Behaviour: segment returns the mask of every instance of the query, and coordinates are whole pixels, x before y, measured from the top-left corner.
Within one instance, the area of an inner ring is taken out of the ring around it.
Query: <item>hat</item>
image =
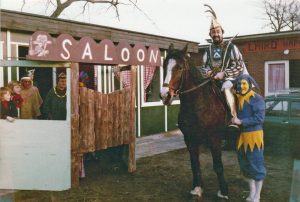
[[[65,79],[66,78],[66,74],[63,72],[59,74],[58,77],[60,79]]]
[[[25,75],[20,79],[22,80],[31,80],[32,82],[34,75],[34,73],[35,69],[30,69],[32,70],[28,70]]]
[[[219,27],[223,30],[223,29],[220,23],[218,22],[217,17],[215,12],[210,5],[206,4],[203,5],[209,8],[209,10],[204,11],[207,12],[211,14],[212,15],[211,18],[212,18],[211,21],[210,30]]]
[[[89,84],[90,80],[88,73],[84,71],[81,71],[79,75],[79,84],[81,87],[86,86]]]
[[[241,84],[240,86],[240,84],[242,80],[243,80],[247,81],[249,88],[247,92],[243,94],[246,94],[251,91],[253,87],[258,88],[256,89],[260,90],[258,86],[258,85],[254,79],[254,78],[247,74],[243,74],[241,75],[236,78],[234,88],[236,89],[236,93],[238,94],[242,94]]]

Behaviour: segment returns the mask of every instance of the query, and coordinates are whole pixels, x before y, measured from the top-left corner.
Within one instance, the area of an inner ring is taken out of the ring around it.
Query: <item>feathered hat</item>
[[[211,21],[210,30],[215,28],[220,27],[223,31],[223,29],[220,23],[218,22],[217,17],[215,12],[211,6],[207,4],[204,4],[204,6],[208,7],[208,10],[204,11],[210,13],[211,15],[211,19],[212,17]]]
[[[34,77],[34,73],[35,69],[30,69],[32,70],[28,70],[25,75],[20,79],[22,80],[31,80],[32,81]]]

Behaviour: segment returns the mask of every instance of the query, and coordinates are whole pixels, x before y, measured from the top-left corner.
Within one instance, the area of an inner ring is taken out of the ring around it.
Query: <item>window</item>
[[[140,66],[141,90],[140,88],[141,94],[142,106],[152,106],[161,105],[162,103],[160,98],[159,95],[163,80],[163,72],[162,67],[158,67]]]
[[[290,78],[289,76],[290,82],[290,88],[300,88],[300,78],[299,80],[300,74],[300,60],[290,60],[289,62],[290,74]]]
[[[271,116],[288,116],[288,102],[286,101],[267,101],[266,104],[266,115]]]
[[[160,75],[159,68],[155,68],[154,71],[151,83],[148,86],[144,92],[145,94],[144,93],[145,98],[144,101],[149,102],[159,102],[160,100],[159,94],[160,92]]]
[[[291,102],[291,117],[300,117],[300,102]]]

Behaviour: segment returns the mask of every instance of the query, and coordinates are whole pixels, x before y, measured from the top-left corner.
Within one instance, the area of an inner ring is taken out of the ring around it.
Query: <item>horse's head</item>
[[[178,50],[174,49],[173,44],[171,44],[168,49],[167,56],[164,62],[163,69],[164,67],[164,76],[165,76],[163,85],[161,89],[160,94],[162,100],[165,105],[169,105],[171,104],[174,97],[178,94],[181,89],[183,80],[183,72],[188,69],[188,62],[189,54],[187,53],[187,49],[188,45],[185,46],[182,50]]]

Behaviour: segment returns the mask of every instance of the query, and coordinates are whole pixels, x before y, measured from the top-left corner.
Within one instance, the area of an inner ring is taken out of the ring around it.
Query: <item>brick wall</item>
[[[290,67],[293,66],[293,71],[290,73],[299,75],[297,78],[300,77],[300,36],[296,37],[291,35],[291,44],[288,45],[289,49],[289,54],[286,55],[282,52],[286,49],[278,45],[275,50],[271,50],[272,46],[272,42],[277,41],[283,40],[287,40],[290,38],[286,36],[281,38],[277,37],[274,39],[270,38],[264,39],[248,39],[250,40],[243,39],[243,41],[238,41],[238,39],[234,42],[240,50],[244,58],[248,70],[250,74],[257,82],[261,89],[261,94],[264,95],[265,76],[264,71],[265,62],[267,61],[290,60]],[[249,51],[249,45],[254,43],[261,44],[266,47],[261,47],[257,48],[258,50],[253,51]],[[202,58],[203,53],[205,49],[201,47],[199,51],[200,53],[198,58]],[[199,60],[202,61],[202,59]]]

